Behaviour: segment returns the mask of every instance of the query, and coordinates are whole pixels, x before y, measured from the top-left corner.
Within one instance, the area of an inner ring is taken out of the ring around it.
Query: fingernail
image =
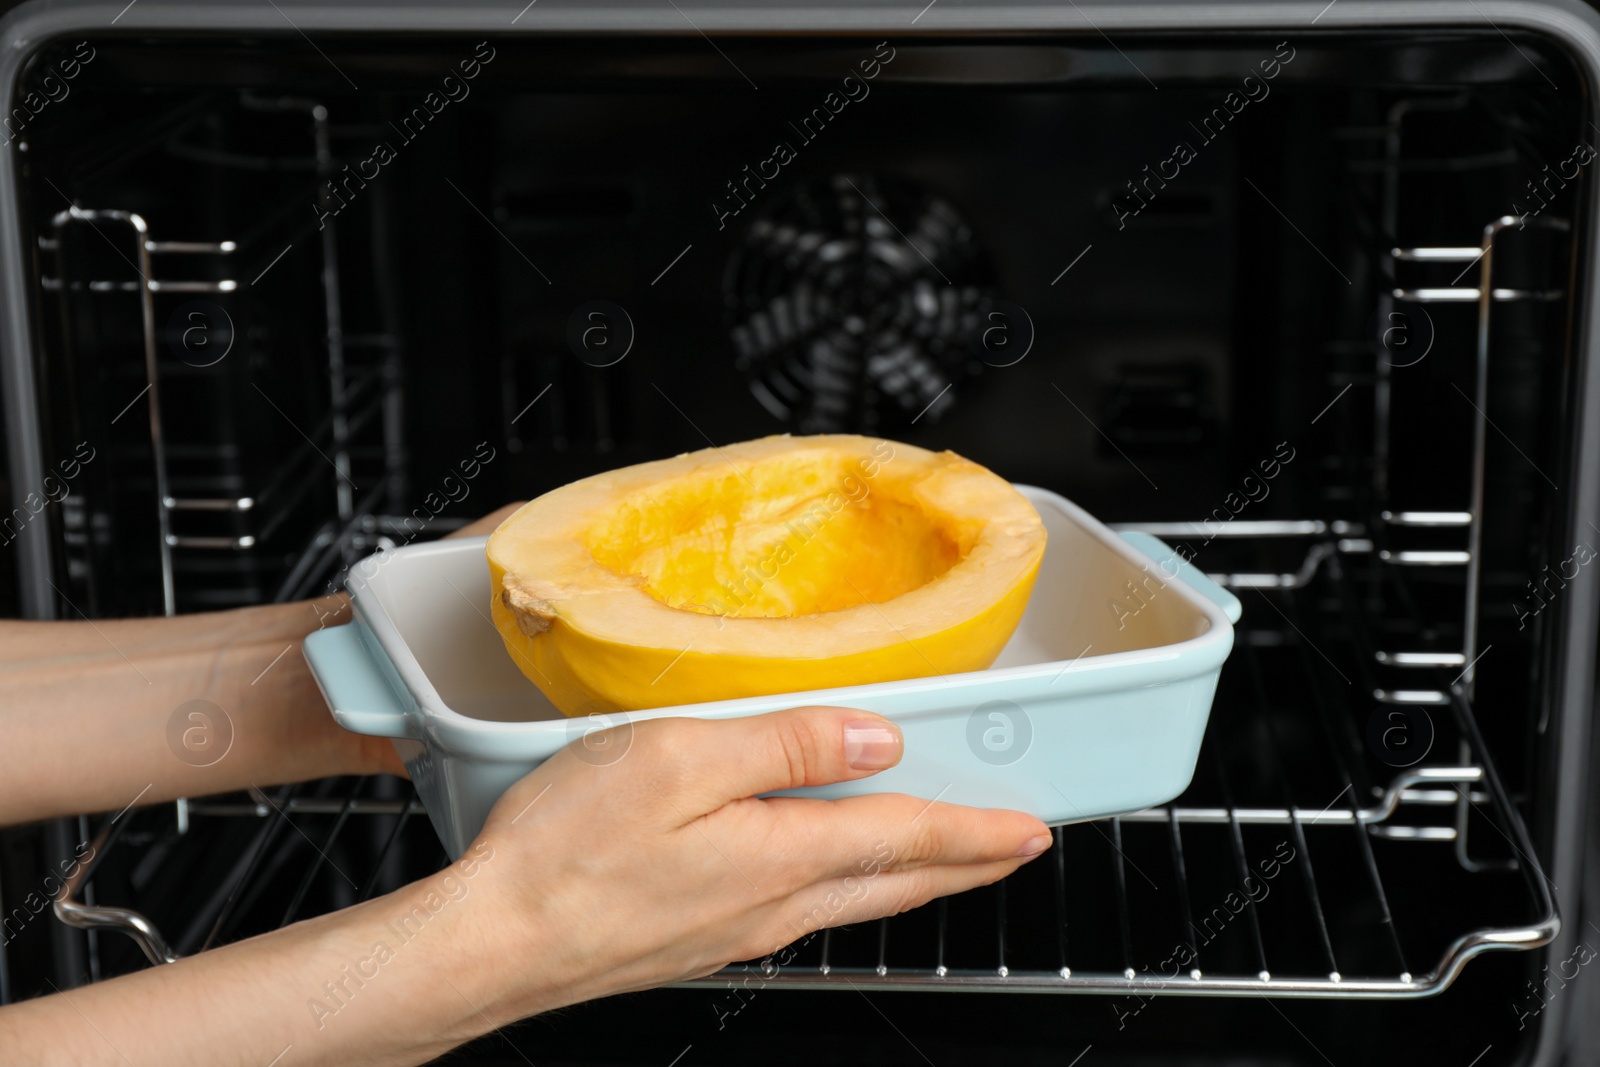
[[[845,724],[844,733],[846,762],[852,768],[858,770],[881,770],[894,765],[899,760],[901,749],[900,731],[893,725],[880,720],[858,720]]]
[[[1049,848],[1052,842],[1052,835],[1046,833],[1034,837],[1025,842],[1013,855],[1019,858],[1032,858],[1041,854]]]

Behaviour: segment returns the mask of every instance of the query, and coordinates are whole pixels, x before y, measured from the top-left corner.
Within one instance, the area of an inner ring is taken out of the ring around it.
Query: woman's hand
[[[10,746],[12,772],[0,777],[0,825],[229,791],[346,774],[406,773],[389,739],[347,732],[333,720],[302,656],[301,640],[313,631],[351,621],[348,597],[338,592],[307,601],[163,618],[44,622],[0,621],[0,677],[8,695],[0,704],[0,733]],[[462,537],[489,532],[521,503],[508,505],[453,534]],[[58,769],[69,755],[77,772],[64,776]]]
[[[833,800],[757,798],[753,794],[864,778],[900,761],[902,736],[889,720],[848,708],[812,707],[732,720],[659,719],[615,727],[577,741],[506,792],[462,862],[474,870],[473,900],[484,948],[470,952],[481,973],[472,999],[502,1023],[560,1005],[708,974],[733,961],[763,957],[828,927],[893,915],[940,896],[995,882],[1045,850],[1052,840],[1045,824],[1020,812],[959,807],[892,793]],[[780,954],[768,966],[789,962]]]
[[[1018,812],[966,808],[887,793],[834,801],[751,797],[764,791],[864,778],[900,759],[901,737],[892,723],[861,711],[813,707],[726,721],[661,719],[615,728],[576,742],[513,786],[495,807],[480,837],[455,864],[381,898],[160,967],[0,1009],[0,1063],[121,1065],[127,1062],[170,1065],[417,1064],[510,1021],[577,1002],[709,973],[731,961],[766,956],[823,928],[894,914],[942,895],[993,882],[1046,849],[1051,837],[1041,822]],[[762,970],[767,974],[789,962],[781,951]]]

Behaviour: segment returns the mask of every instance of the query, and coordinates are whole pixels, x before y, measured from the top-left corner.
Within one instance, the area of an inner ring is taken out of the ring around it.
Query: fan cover
[[[989,269],[969,226],[949,203],[909,180],[884,176],[840,174],[799,183],[748,225],[725,273],[724,292],[732,317],[731,336],[739,367],[762,406],[803,432],[882,431],[914,422],[934,422],[955,403],[955,384],[976,369]]]

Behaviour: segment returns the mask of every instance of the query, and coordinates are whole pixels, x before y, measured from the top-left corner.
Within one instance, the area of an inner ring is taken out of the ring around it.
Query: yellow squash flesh
[[[1004,479],[955,454],[851,435],[775,436],[616,470],[567,485],[529,502],[498,527],[488,541],[493,619],[518,667],[567,715],[632,710],[973,671],[992,665],[1024,612],[1045,547],[1045,529],[1034,507]]]

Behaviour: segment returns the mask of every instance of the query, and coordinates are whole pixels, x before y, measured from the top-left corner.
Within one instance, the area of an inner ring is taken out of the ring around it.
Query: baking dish
[[[905,754],[899,765],[865,780],[793,792],[830,799],[871,792],[900,792],[958,804],[1016,808],[1056,825],[1136,810],[1174,799],[1190,782],[1222,664],[1231,650],[1240,602],[1152,535],[1114,532],[1069,501],[1044,489],[1018,486],[1040,512],[1050,539],[1025,616],[995,664],[986,671],[568,719],[513,664],[489,618],[485,538],[451,540],[388,551],[356,565],[350,584],[355,621],[307,636],[303,651],[337,722],[354,732],[392,738],[448,852],[461,855],[504,790],[570,742],[591,763],[626,759],[631,731],[594,738],[602,728],[675,714],[725,719],[813,703],[857,707],[895,719],[905,734]]]

